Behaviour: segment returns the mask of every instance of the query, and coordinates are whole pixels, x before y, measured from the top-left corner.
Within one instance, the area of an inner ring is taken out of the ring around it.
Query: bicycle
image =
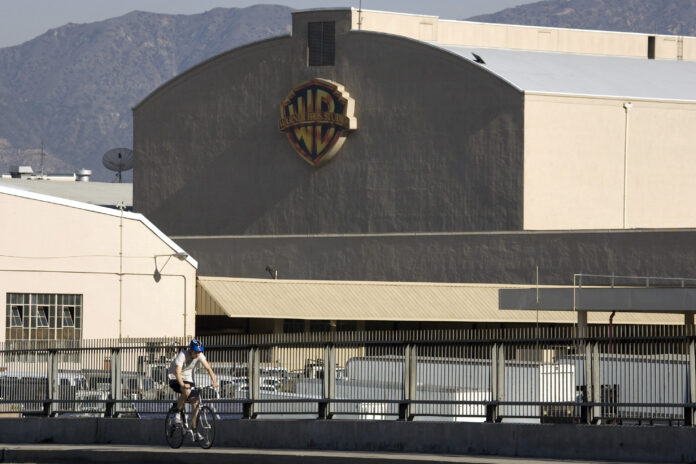
[[[189,398],[198,398],[199,403],[197,423],[197,430],[194,431],[189,425],[187,415],[184,410],[180,411],[181,422],[176,422],[175,417],[177,412],[174,404],[168,412],[165,419],[165,437],[167,442],[171,448],[179,448],[182,444],[186,435],[190,435],[195,442],[195,434],[196,431],[202,435],[203,439],[196,442],[204,449],[209,449],[213,444],[215,437],[215,423],[216,425],[215,411],[210,407],[203,404],[203,399],[201,393],[206,390],[211,390],[215,393],[215,397],[219,399],[219,392],[215,389],[211,387],[196,387],[192,389]],[[193,413],[192,407],[189,415]]]

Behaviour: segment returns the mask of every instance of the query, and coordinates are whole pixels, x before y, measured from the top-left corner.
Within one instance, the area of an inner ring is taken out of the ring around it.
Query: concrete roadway
[[[462,456],[433,455],[410,453],[342,452],[326,451],[241,449],[237,448],[214,448],[206,450],[191,446],[185,446],[176,450],[161,446],[105,445],[13,444],[9,445],[0,445],[0,463],[64,463],[68,462],[113,463],[127,462],[134,464],[159,463],[186,464],[196,463],[207,464],[229,463],[258,464],[393,464],[401,463],[416,464],[451,463],[474,464],[545,464],[556,463],[593,464],[609,464],[609,461],[588,461]],[[613,460],[610,464],[621,464]]]

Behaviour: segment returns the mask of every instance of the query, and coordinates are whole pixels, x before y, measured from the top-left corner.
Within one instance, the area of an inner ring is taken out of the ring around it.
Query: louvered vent
[[[335,22],[310,22],[308,25],[309,66],[333,66],[335,63]]]

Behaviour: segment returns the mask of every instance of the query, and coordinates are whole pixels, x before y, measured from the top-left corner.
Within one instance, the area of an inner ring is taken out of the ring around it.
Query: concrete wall
[[[696,103],[645,101],[631,101],[629,111],[624,106],[627,100],[619,99],[527,94],[525,105],[524,229],[531,230],[653,228],[683,228],[696,226],[696,210],[685,208],[683,200],[696,195],[696,185],[692,181],[696,174],[696,168],[691,155],[696,144],[696,133],[692,129],[696,123]]]
[[[0,319],[0,342],[5,340],[5,302],[7,293],[50,293],[83,295],[82,306],[82,339],[133,337],[182,336],[193,334],[195,330],[195,288],[196,268],[189,262],[170,257],[174,250],[141,221],[129,215],[122,220],[116,210],[108,214],[81,208],[0,193],[0,228],[3,232],[3,239],[0,243],[0,300],[3,304],[3,315]],[[154,281],[155,262],[162,275],[160,282]],[[119,272],[123,274],[122,289],[119,283]],[[119,259],[121,251],[124,259]]]
[[[280,420],[229,420],[217,422],[218,427],[214,446],[264,449],[358,451],[384,451],[414,453],[508,456],[557,459],[575,459],[644,462],[693,462],[696,458],[696,449],[692,445],[696,437],[696,427],[610,426],[499,424],[443,423],[432,422]],[[165,446],[162,420],[111,419],[0,419],[0,435],[3,443],[137,444]]]
[[[136,164],[134,174],[134,206],[170,235],[299,234],[322,233],[382,233],[406,231],[514,230],[522,228],[522,94],[468,61],[420,43],[401,38],[365,32],[349,32],[349,22],[337,24],[335,67],[307,67],[306,16],[295,15],[295,35],[239,48],[192,69],[155,92],[134,110]],[[340,152],[327,164],[317,169],[302,160],[278,128],[280,103],[295,86],[317,76],[341,83],[354,99],[358,129],[349,135]],[[313,20],[324,19],[319,12]]]
[[[675,231],[555,232],[532,233],[528,232],[419,235],[314,236],[300,237],[248,237],[177,239],[180,244],[200,259],[199,275],[269,278],[265,268],[268,263],[278,270],[280,279],[408,281],[535,284],[537,265],[541,284],[572,285],[574,273],[688,277],[696,267],[696,255],[691,251],[696,240],[696,230]]]

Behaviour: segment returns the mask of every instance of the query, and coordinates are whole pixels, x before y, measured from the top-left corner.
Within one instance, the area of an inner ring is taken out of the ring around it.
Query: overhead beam
[[[499,309],[505,310],[584,311],[656,312],[677,313],[696,312],[696,288],[538,288],[527,289],[499,289]]]

